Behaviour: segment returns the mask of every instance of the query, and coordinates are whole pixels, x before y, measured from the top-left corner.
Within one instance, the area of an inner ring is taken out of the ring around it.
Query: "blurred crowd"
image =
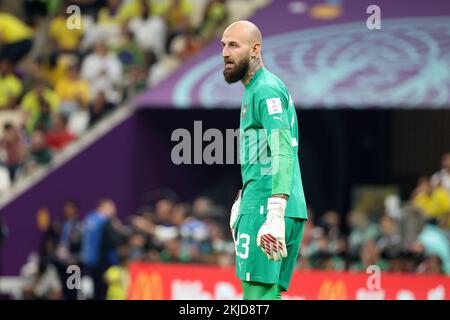
[[[442,168],[430,177],[421,177],[416,187],[407,201],[399,202],[395,205],[391,205],[389,201],[385,201],[384,211],[377,215],[370,215],[364,212],[352,211],[345,216],[335,211],[327,211],[316,220],[314,213],[310,211],[309,219],[306,225],[302,241],[300,267],[305,269],[346,270],[364,271],[371,265],[378,265],[382,271],[399,272],[413,272],[433,274],[450,274],[450,152],[442,155]]]
[[[0,194],[5,193],[15,181],[32,173],[38,168],[49,164],[55,155],[86,132],[105,116],[145,89],[153,86],[165,78],[214,37],[228,19],[226,0],[205,0],[199,19],[194,20],[194,0],[54,0],[48,1],[34,0],[9,3],[21,16],[0,10],[0,126]]]
[[[69,290],[61,285],[66,283],[68,275],[66,271],[69,265],[78,265],[82,267],[82,273],[90,277],[93,286],[92,299],[125,299],[128,274],[127,266],[130,262],[141,261],[167,263],[191,263],[230,266],[234,264],[234,245],[228,228],[228,215],[225,209],[217,205],[209,197],[199,197],[191,203],[177,202],[168,197],[159,200],[152,206],[144,206],[134,215],[126,216],[125,221],[119,219],[114,201],[110,199],[101,199],[95,209],[87,213],[81,220],[77,204],[69,200],[63,206],[63,218],[53,221],[45,232],[38,257],[33,257],[28,264],[23,267],[22,276],[29,280],[25,284],[24,298],[42,298],[36,288],[40,286],[35,277],[51,277],[53,281],[46,281],[47,289],[45,298],[61,297],[76,298],[77,290]]]
[[[210,198],[202,196],[190,203],[177,201],[170,197],[163,197],[150,206],[144,206],[133,215],[125,215],[125,221],[118,217],[114,200],[102,199],[93,211],[80,215],[76,202],[68,200],[64,205],[62,218],[52,222],[44,235],[40,254],[23,267],[22,274],[28,280],[24,289],[24,298],[57,298],[76,299],[77,290],[68,290],[65,285],[68,275],[66,271],[69,264],[82,266],[82,272],[92,280],[91,293],[87,298],[102,299],[125,299],[129,282],[128,263],[139,261],[166,263],[190,263],[215,265],[223,267],[235,265],[235,248],[228,225],[229,209],[216,204]],[[376,265],[381,271],[392,272],[449,275],[450,271],[450,152],[442,156],[442,168],[429,178],[421,177],[410,198],[398,207],[398,212],[386,204],[384,212],[377,216],[371,216],[363,212],[351,211],[346,215],[330,210],[317,217],[310,208],[303,236],[297,267],[304,270],[309,269],[360,272],[365,272],[369,266]]]

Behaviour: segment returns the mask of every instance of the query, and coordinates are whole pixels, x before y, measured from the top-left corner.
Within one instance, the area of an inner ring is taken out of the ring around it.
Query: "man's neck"
[[[247,73],[242,80],[242,83],[245,85],[243,86],[247,86],[253,78],[258,70],[263,67],[263,63],[262,62],[261,57],[256,57],[250,61],[249,69],[248,69]]]

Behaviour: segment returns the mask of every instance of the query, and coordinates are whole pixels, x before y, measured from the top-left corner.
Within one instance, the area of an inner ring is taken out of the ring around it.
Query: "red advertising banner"
[[[337,272],[329,271],[302,271],[294,272],[289,292],[283,294],[283,299],[336,300],[450,300],[450,277],[437,275],[399,274],[379,273],[375,270],[370,273]],[[136,300],[179,300],[183,299],[192,300],[237,300],[242,298],[242,292],[240,281],[235,275],[233,268],[224,268],[213,266],[170,264],[133,263],[130,267],[130,278],[129,299]]]

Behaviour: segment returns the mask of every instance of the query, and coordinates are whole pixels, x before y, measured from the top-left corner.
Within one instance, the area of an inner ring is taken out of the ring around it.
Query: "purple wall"
[[[61,216],[63,202],[68,199],[73,199],[79,203],[81,216],[83,216],[95,206],[97,200],[102,197],[109,197],[115,200],[118,208],[118,213],[122,217],[131,213],[136,209],[136,180],[135,168],[137,139],[136,138],[136,116],[133,115],[78,155],[53,172],[29,190],[2,209],[0,213],[9,230],[9,235],[1,252],[0,270],[1,274],[10,275],[17,274],[30,252],[37,249],[40,243],[41,235],[37,228],[36,212],[43,207],[47,207],[53,218]]]

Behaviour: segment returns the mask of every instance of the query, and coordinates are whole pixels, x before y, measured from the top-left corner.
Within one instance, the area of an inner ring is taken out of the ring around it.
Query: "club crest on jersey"
[[[247,106],[247,104],[244,104],[242,114],[242,118],[245,118],[246,114]]]
[[[282,106],[281,101],[279,97],[275,97],[277,98],[266,99],[266,102],[268,110],[269,115],[282,113]]]

